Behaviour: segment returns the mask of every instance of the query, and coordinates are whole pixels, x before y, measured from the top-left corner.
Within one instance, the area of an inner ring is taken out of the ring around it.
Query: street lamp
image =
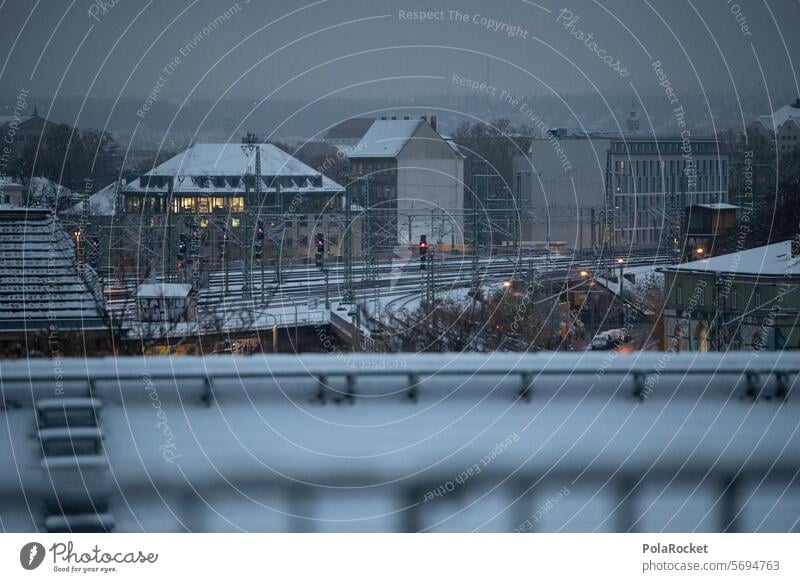
[[[620,273],[619,274],[619,296],[622,301],[623,298],[623,288],[624,274],[624,270],[625,258],[618,258],[617,263],[619,266]]]

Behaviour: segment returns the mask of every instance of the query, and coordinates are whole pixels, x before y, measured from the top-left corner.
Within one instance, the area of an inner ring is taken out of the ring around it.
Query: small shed
[[[167,322],[171,323],[189,320],[192,312],[191,308],[195,299],[195,293],[191,284],[181,283],[146,283],[139,286],[137,293],[137,300],[141,319],[145,322]]]

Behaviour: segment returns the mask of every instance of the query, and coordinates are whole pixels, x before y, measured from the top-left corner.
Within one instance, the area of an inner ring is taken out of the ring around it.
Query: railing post
[[[325,404],[327,400],[326,393],[327,377],[323,375],[317,376],[317,391],[315,399],[318,403]]]
[[[416,374],[408,374],[408,390],[407,394],[409,399],[416,403],[418,399],[418,394],[419,376]]]
[[[644,401],[648,395],[646,387],[647,374],[642,372],[634,372],[633,375],[634,387],[633,396],[640,401]]]
[[[738,514],[739,514],[738,499],[739,480],[734,476],[727,476],[722,479],[720,497],[720,532],[735,533],[740,532]]]
[[[617,518],[617,524],[616,531],[621,532],[636,532],[636,517],[635,504],[636,500],[635,489],[635,482],[633,478],[629,476],[623,476],[618,480],[617,485],[619,496],[619,504],[616,510]]]
[[[755,401],[759,398],[762,388],[759,372],[751,371],[746,371],[745,376],[747,386],[745,395]]]
[[[521,373],[521,384],[519,394],[520,397],[527,402],[531,402],[533,387],[533,375],[530,373]]]

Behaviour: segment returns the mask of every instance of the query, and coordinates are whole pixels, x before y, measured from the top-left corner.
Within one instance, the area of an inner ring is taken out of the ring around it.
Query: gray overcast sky
[[[677,92],[721,91],[763,96],[765,92],[760,65],[770,91],[797,93],[796,71],[800,57],[800,3],[795,0],[614,0],[599,2],[584,0],[530,2],[523,0],[407,0],[248,1],[208,0],[121,0],[105,11],[98,8],[102,0],[6,0],[0,3],[0,51],[5,57],[0,86],[5,97],[24,87],[37,94],[145,97],[162,75],[164,98],[181,99],[197,84],[196,96],[216,98],[226,90],[231,97],[262,97],[287,82],[274,96],[313,98],[358,82],[364,85],[341,92],[340,96],[404,96],[462,91],[449,80],[453,73],[486,81],[516,93],[571,92],[631,92],[631,83],[642,95],[661,92],[651,62],[659,59]],[[421,22],[399,19],[399,11],[444,10],[444,19]],[[520,28],[516,36],[488,29],[480,16]],[[163,68],[182,52],[187,53],[175,70],[164,76]],[[594,50],[628,71],[627,77],[605,64]],[[590,47],[574,36],[592,33],[597,44]],[[564,7],[580,18],[566,28]],[[434,76],[448,79],[384,79],[395,76]],[[451,18],[450,9],[467,15],[466,23]],[[207,28],[217,18],[218,27]]]

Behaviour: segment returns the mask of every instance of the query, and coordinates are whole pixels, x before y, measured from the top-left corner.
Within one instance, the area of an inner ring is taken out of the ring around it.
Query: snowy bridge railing
[[[0,515],[5,529],[93,530],[98,529],[241,529],[283,530],[350,529],[402,531],[472,529],[459,518],[469,508],[479,508],[489,529],[527,531],[556,527],[534,517],[554,502],[550,489],[570,491],[569,502],[581,505],[564,523],[576,529],[659,530],[670,519],[652,520],[662,492],[677,487],[702,494],[704,527],[714,530],[797,529],[800,521],[798,407],[793,391],[800,371],[799,354],[604,354],[382,354],[122,359],[63,361],[38,360],[0,363],[0,391],[9,440],[0,444],[0,460],[7,469],[0,477]],[[598,498],[605,499],[605,514],[597,520],[584,515]],[[365,516],[363,506],[372,495],[380,508]],[[453,515],[439,521],[443,506]],[[243,502],[248,511],[234,515]]]

